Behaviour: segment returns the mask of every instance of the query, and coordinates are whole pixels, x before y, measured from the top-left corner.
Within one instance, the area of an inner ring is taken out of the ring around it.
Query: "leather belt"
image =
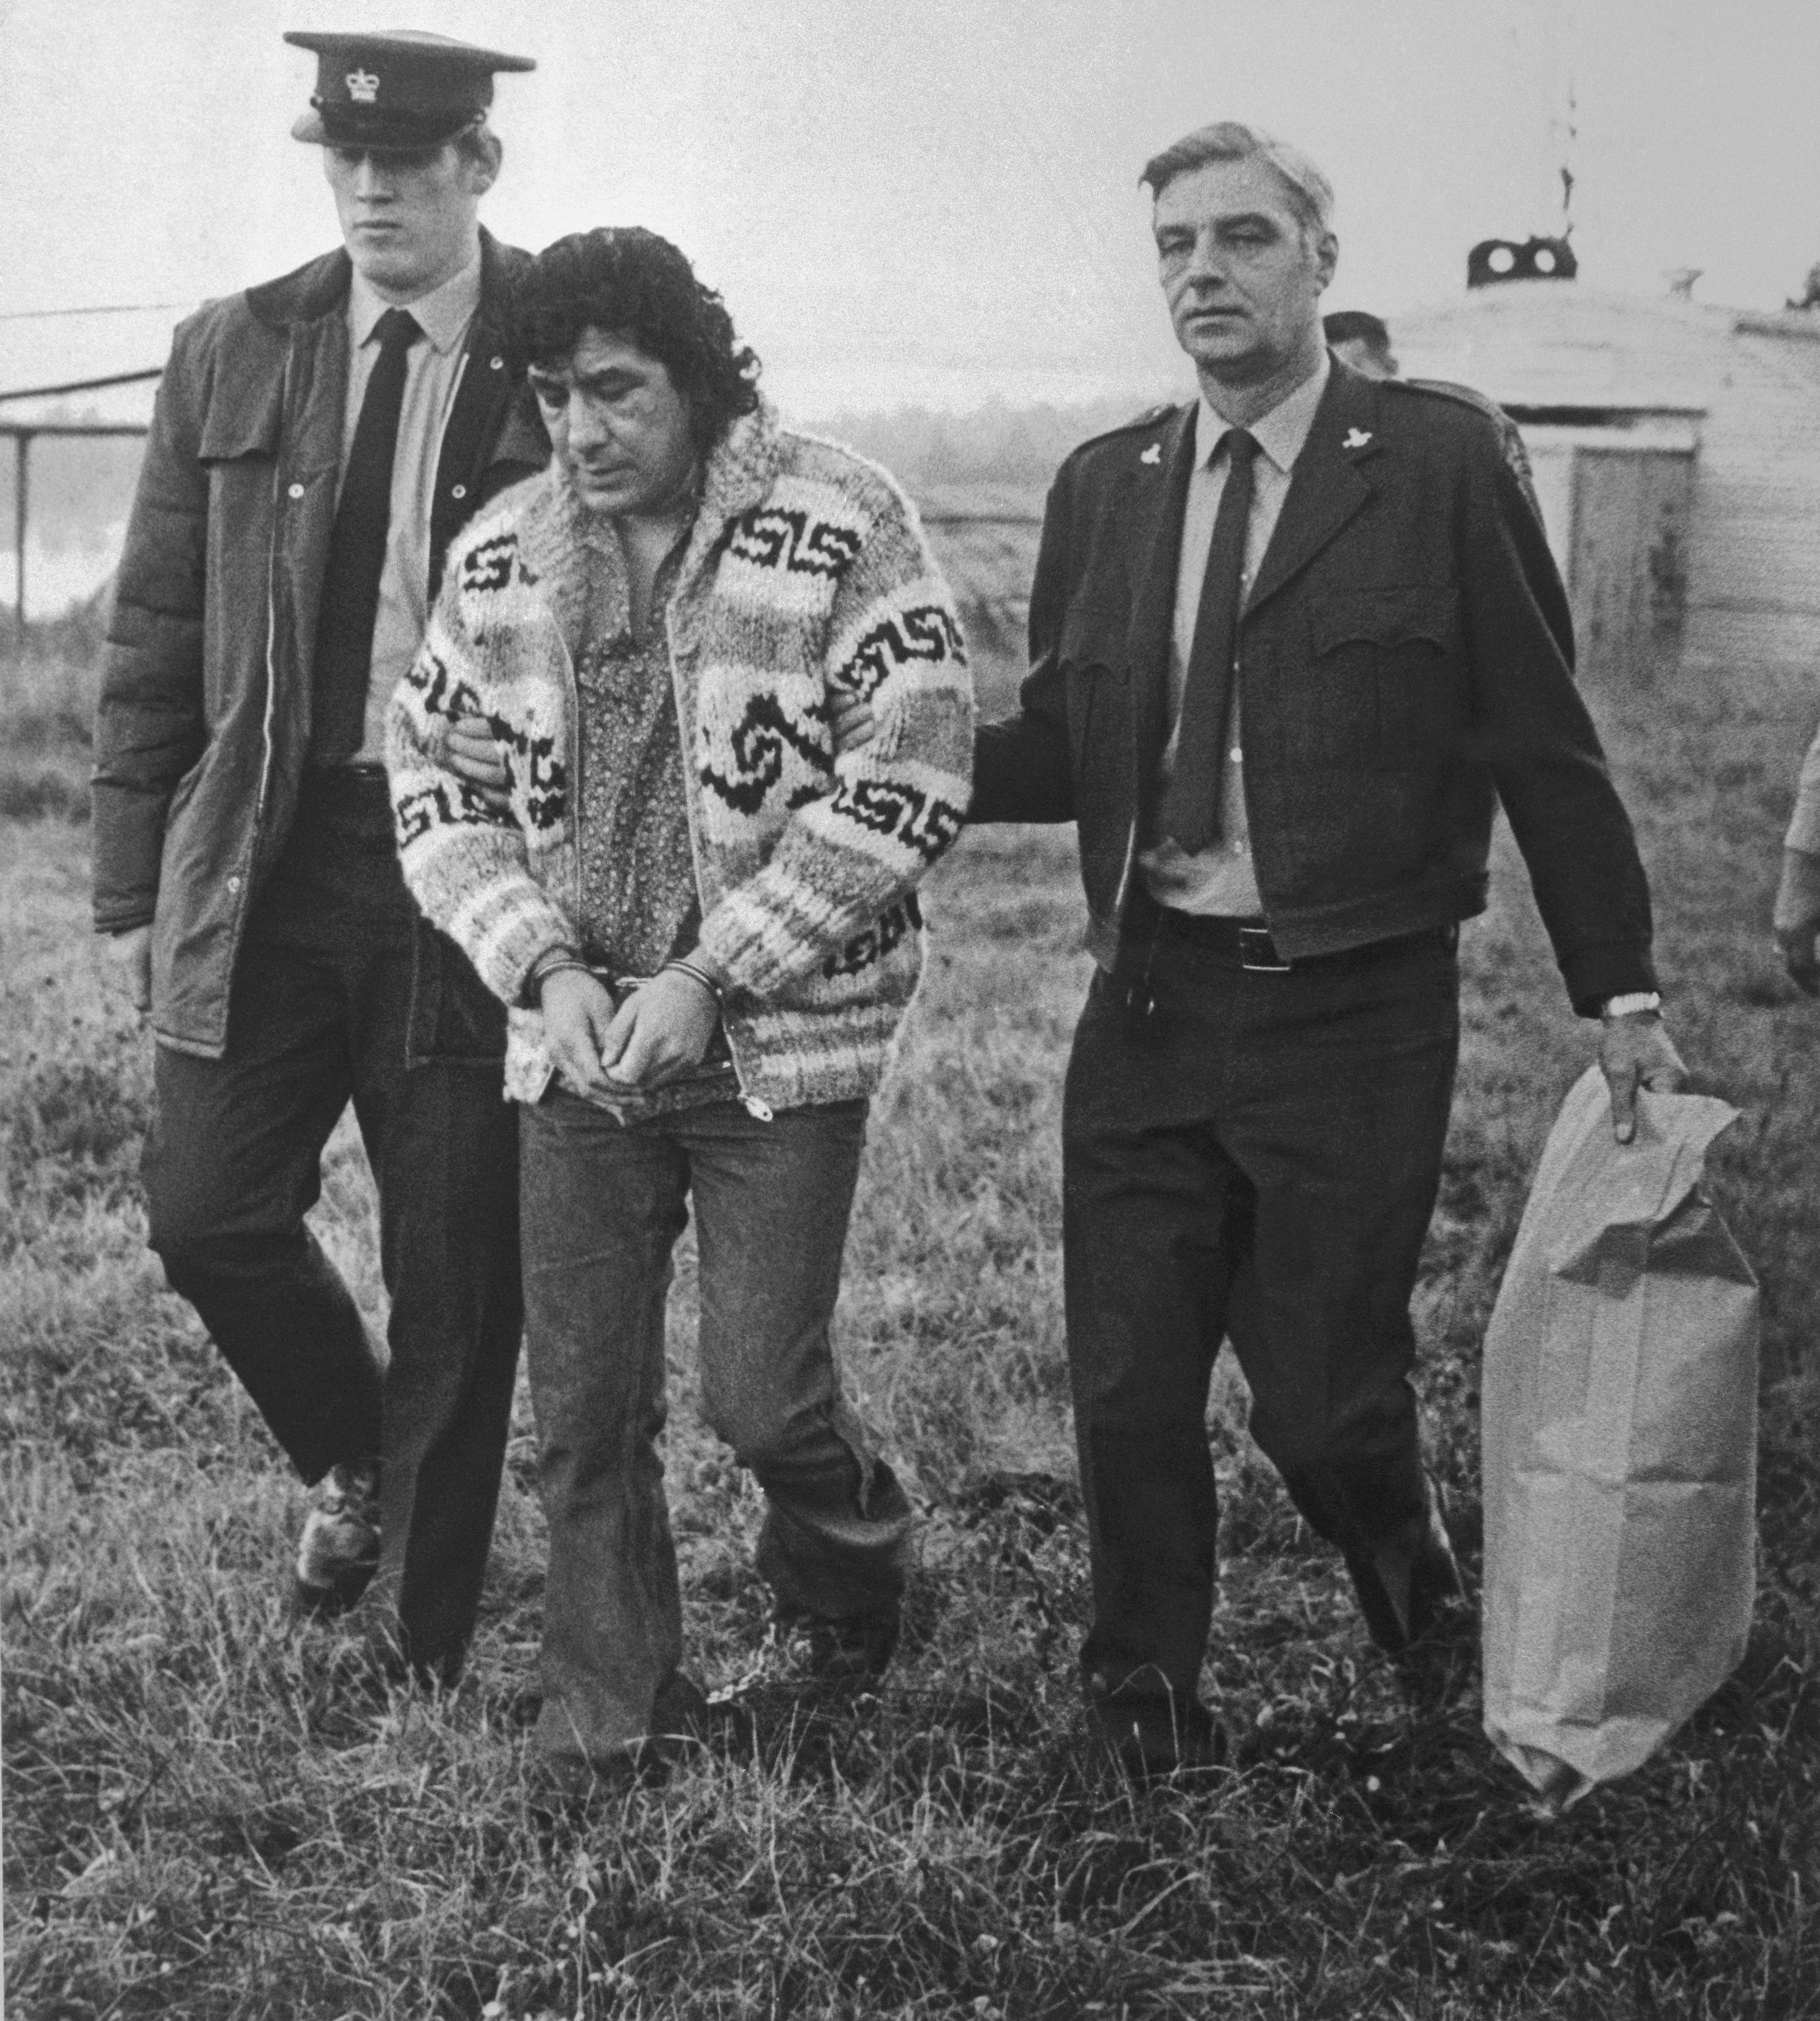
[[[1174,941],[1234,960],[1243,972],[1264,974],[1287,974],[1298,970],[1317,969],[1330,972],[1337,968],[1360,965],[1409,951],[1424,943],[1437,941],[1451,949],[1458,942],[1458,928],[1453,926],[1428,928],[1328,954],[1303,957],[1293,962],[1278,951],[1265,922],[1194,914],[1163,907],[1157,930],[1158,941]]]

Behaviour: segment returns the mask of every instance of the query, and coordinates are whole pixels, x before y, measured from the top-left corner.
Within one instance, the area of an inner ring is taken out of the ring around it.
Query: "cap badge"
[[[380,83],[379,75],[358,69],[347,74],[344,79],[351,100],[358,104],[371,104],[376,101]]]
[[[1350,428],[1342,442],[1342,447],[1348,450],[1356,450],[1364,448],[1372,439],[1371,433],[1354,426]]]
[[[1159,464],[1161,460],[1161,448],[1159,443],[1153,442],[1142,452],[1139,460],[1143,464],[1152,465]]]

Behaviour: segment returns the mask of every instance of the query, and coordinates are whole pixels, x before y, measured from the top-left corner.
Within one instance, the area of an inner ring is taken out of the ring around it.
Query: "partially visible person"
[[[1772,913],[1772,930],[1777,947],[1790,978],[1808,996],[1820,994],[1820,956],[1816,951],[1816,937],[1820,934],[1820,731],[1807,748],[1800,770],[1796,801],[1785,839],[1782,869]]]
[[[1323,333],[1330,355],[1367,379],[1396,380],[1401,377],[1400,363],[1392,350],[1389,330],[1382,319],[1367,311],[1350,310],[1330,312],[1322,319]],[[1504,457],[1539,521],[1543,517],[1531,467],[1519,426],[1500,406],[1475,388],[1456,382],[1418,378],[1409,384],[1448,394],[1476,405],[1497,425]]]
[[[209,305],[180,326],[162,384],[118,580],[101,683],[94,780],[94,914],[126,989],[155,1032],[157,1112],[144,1158],[151,1242],[306,1482],[322,1484],[298,1546],[293,1588],[304,1609],[336,1612],[362,1597],[374,1643],[440,1679],[458,1670],[475,1620],[495,1512],[521,1329],[513,1119],[497,1086],[504,1021],[463,953],[417,918],[399,873],[381,755],[391,687],[416,654],[450,539],[478,505],[544,463],[548,445],[502,340],[503,295],[523,255],[493,241],[477,220],[503,156],[486,118],[496,72],[530,71],[532,61],[431,35],[297,33],[285,38],[318,55],[317,90],[294,137],[320,148],[344,246],[285,277]],[[389,1357],[307,1225],[328,1135],[351,1100],[377,1189]]]
[[[506,1087],[520,1106],[528,1356],[551,1542],[536,1749],[542,1777],[561,1791],[623,1771],[703,1715],[701,1688],[683,1671],[679,1594],[656,1441],[665,1419],[664,1314],[672,1249],[693,1207],[699,1237],[701,1394],[706,1419],[758,1477],[767,1503],[757,1564],[815,1670],[869,1677],[894,1648],[912,1516],[908,1498],[844,1395],[829,1333],[868,1114],[921,968],[918,882],[958,834],[970,788],[972,690],[955,607],[911,509],[886,474],[850,453],[780,428],[724,306],[676,248],[648,231],[619,228],[562,239],[540,255],[519,287],[515,333],[555,449],[548,472],[510,493],[457,544],[424,650],[392,707],[389,755],[405,876],[428,916],[458,940],[511,1018]],[[476,781],[448,733],[479,716],[499,744],[500,792]],[[870,702],[872,736],[859,752],[837,752],[830,716],[841,697]]]
[[[1389,331],[1382,319],[1365,311],[1351,310],[1330,312],[1321,319],[1327,345],[1332,355],[1366,377],[1377,379],[1398,377],[1400,366],[1392,351]]]

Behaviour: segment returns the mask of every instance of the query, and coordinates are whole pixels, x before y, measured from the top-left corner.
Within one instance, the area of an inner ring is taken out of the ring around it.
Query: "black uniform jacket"
[[[289,832],[308,751],[315,624],[336,505],[349,356],[346,314],[351,266],[339,249],[280,279],[203,308],[179,326],[162,380],[115,585],[102,674],[93,790],[95,923],[107,933],[152,923],[153,1026],[161,1042],[206,1057],[224,1051],[232,974],[253,898]],[[450,537],[486,501],[547,461],[548,439],[500,334],[505,289],[529,256],[482,235],[482,291],[459,389],[442,442],[431,518],[431,596]],[[411,1025],[413,1056],[485,1059],[503,1051],[503,1017],[453,945],[419,926]]]
[[[1539,519],[1502,447],[1496,421],[1469,396],[1363,378],[1337,360],[1243,617],[1239,657],[1246,799],[1256,872],[1273,941],[1290,959],[1314,956],[1458,921],[1483,909],[1494,806],[1506,808],[1573,1002],[1586,1013],[1609,996],[1653,988],[1650,897],[1631,828],[1573,679],[1571,619]],[[1017,713],[978,731],[972,820],[1077,822],[1094,956],[1116,970],[1153,917],[1135,865],[1168,732],[1168,657],[1181,533],[1194,436],[1192,404],[1090,440],[1064,463],[1049,497],[1030,610],[1031,666]]]

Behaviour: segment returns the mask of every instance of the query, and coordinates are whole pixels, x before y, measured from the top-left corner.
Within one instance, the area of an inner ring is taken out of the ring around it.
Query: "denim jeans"
[[[311,776],[286,848],[256,902],[235,971],[226,1055],[211,1061],[158,1047],[155,1069],[158,1110],[142,1160],[152,1245],[306,1480],[372,1451],[381,1454],[381,1560],[362,1612],[380,1646],[399,1645],[419,1669],[448,1678],[460,1668],[480,1601],[510,1418],[520,1328],[515,1118],[501,1092],[499,1065],[440,1058],[409,1064],[416,913],[399,870],[384,779],[352,771]],[[356,1302],[304,1218],[320,1194],[322,1147],[351,1100],[378,1193],[382,1276],[391,1300],[388,1361],[376,1353]]]
[[[768,1500],[757,1561],[784,1613],[854,1623],[893,1617],[902,1592],[912,1517],[905,1495],[843,1396],[828,1332],[867,1121],[863,1101],[781,1112],[767,1123],[727,1101],[626,1124],[559,1090],[522,1112],[521,1177],[528,1366],[540,1442],[540,1485],[551,1537],[536,1750],[545,1757],[604,1762],[651,1732],[682,1659],[680,1599],[657,1442],[665,1421],[665,1310],[674,1247],[693,1203],[699,1249],[701,1391],[707,1422],[755,1475]]]
[[[1215,1583],[1216,1485],[1203,1423],[1211,1370],[1224,1338],[1231,1340],[1252,1393],[1251,1430],[1311,1528],[1341,1548],[1374,1635],[1392,1647],[1410,1616],[1412,1582],[1432,1543],[1430,1493],[1420,1457],[1409,1303],[1440,1178],[1458,1043],[1457,972],[1451,944],[1433,934],[1273,973],[1243,970],[1236,957],[1196,945],[1191,930],[1159,934],[1150,975],[1155,1009],[1135,1016],[1109,977],[1096,975],[1075,1037],[1064,1109],[1065,1268],[1068,1345],[1095,1605],[1083,1666],[1112,1688],[1153,1677],[1181,1703],[1194,1699],[1210,1627]]]

